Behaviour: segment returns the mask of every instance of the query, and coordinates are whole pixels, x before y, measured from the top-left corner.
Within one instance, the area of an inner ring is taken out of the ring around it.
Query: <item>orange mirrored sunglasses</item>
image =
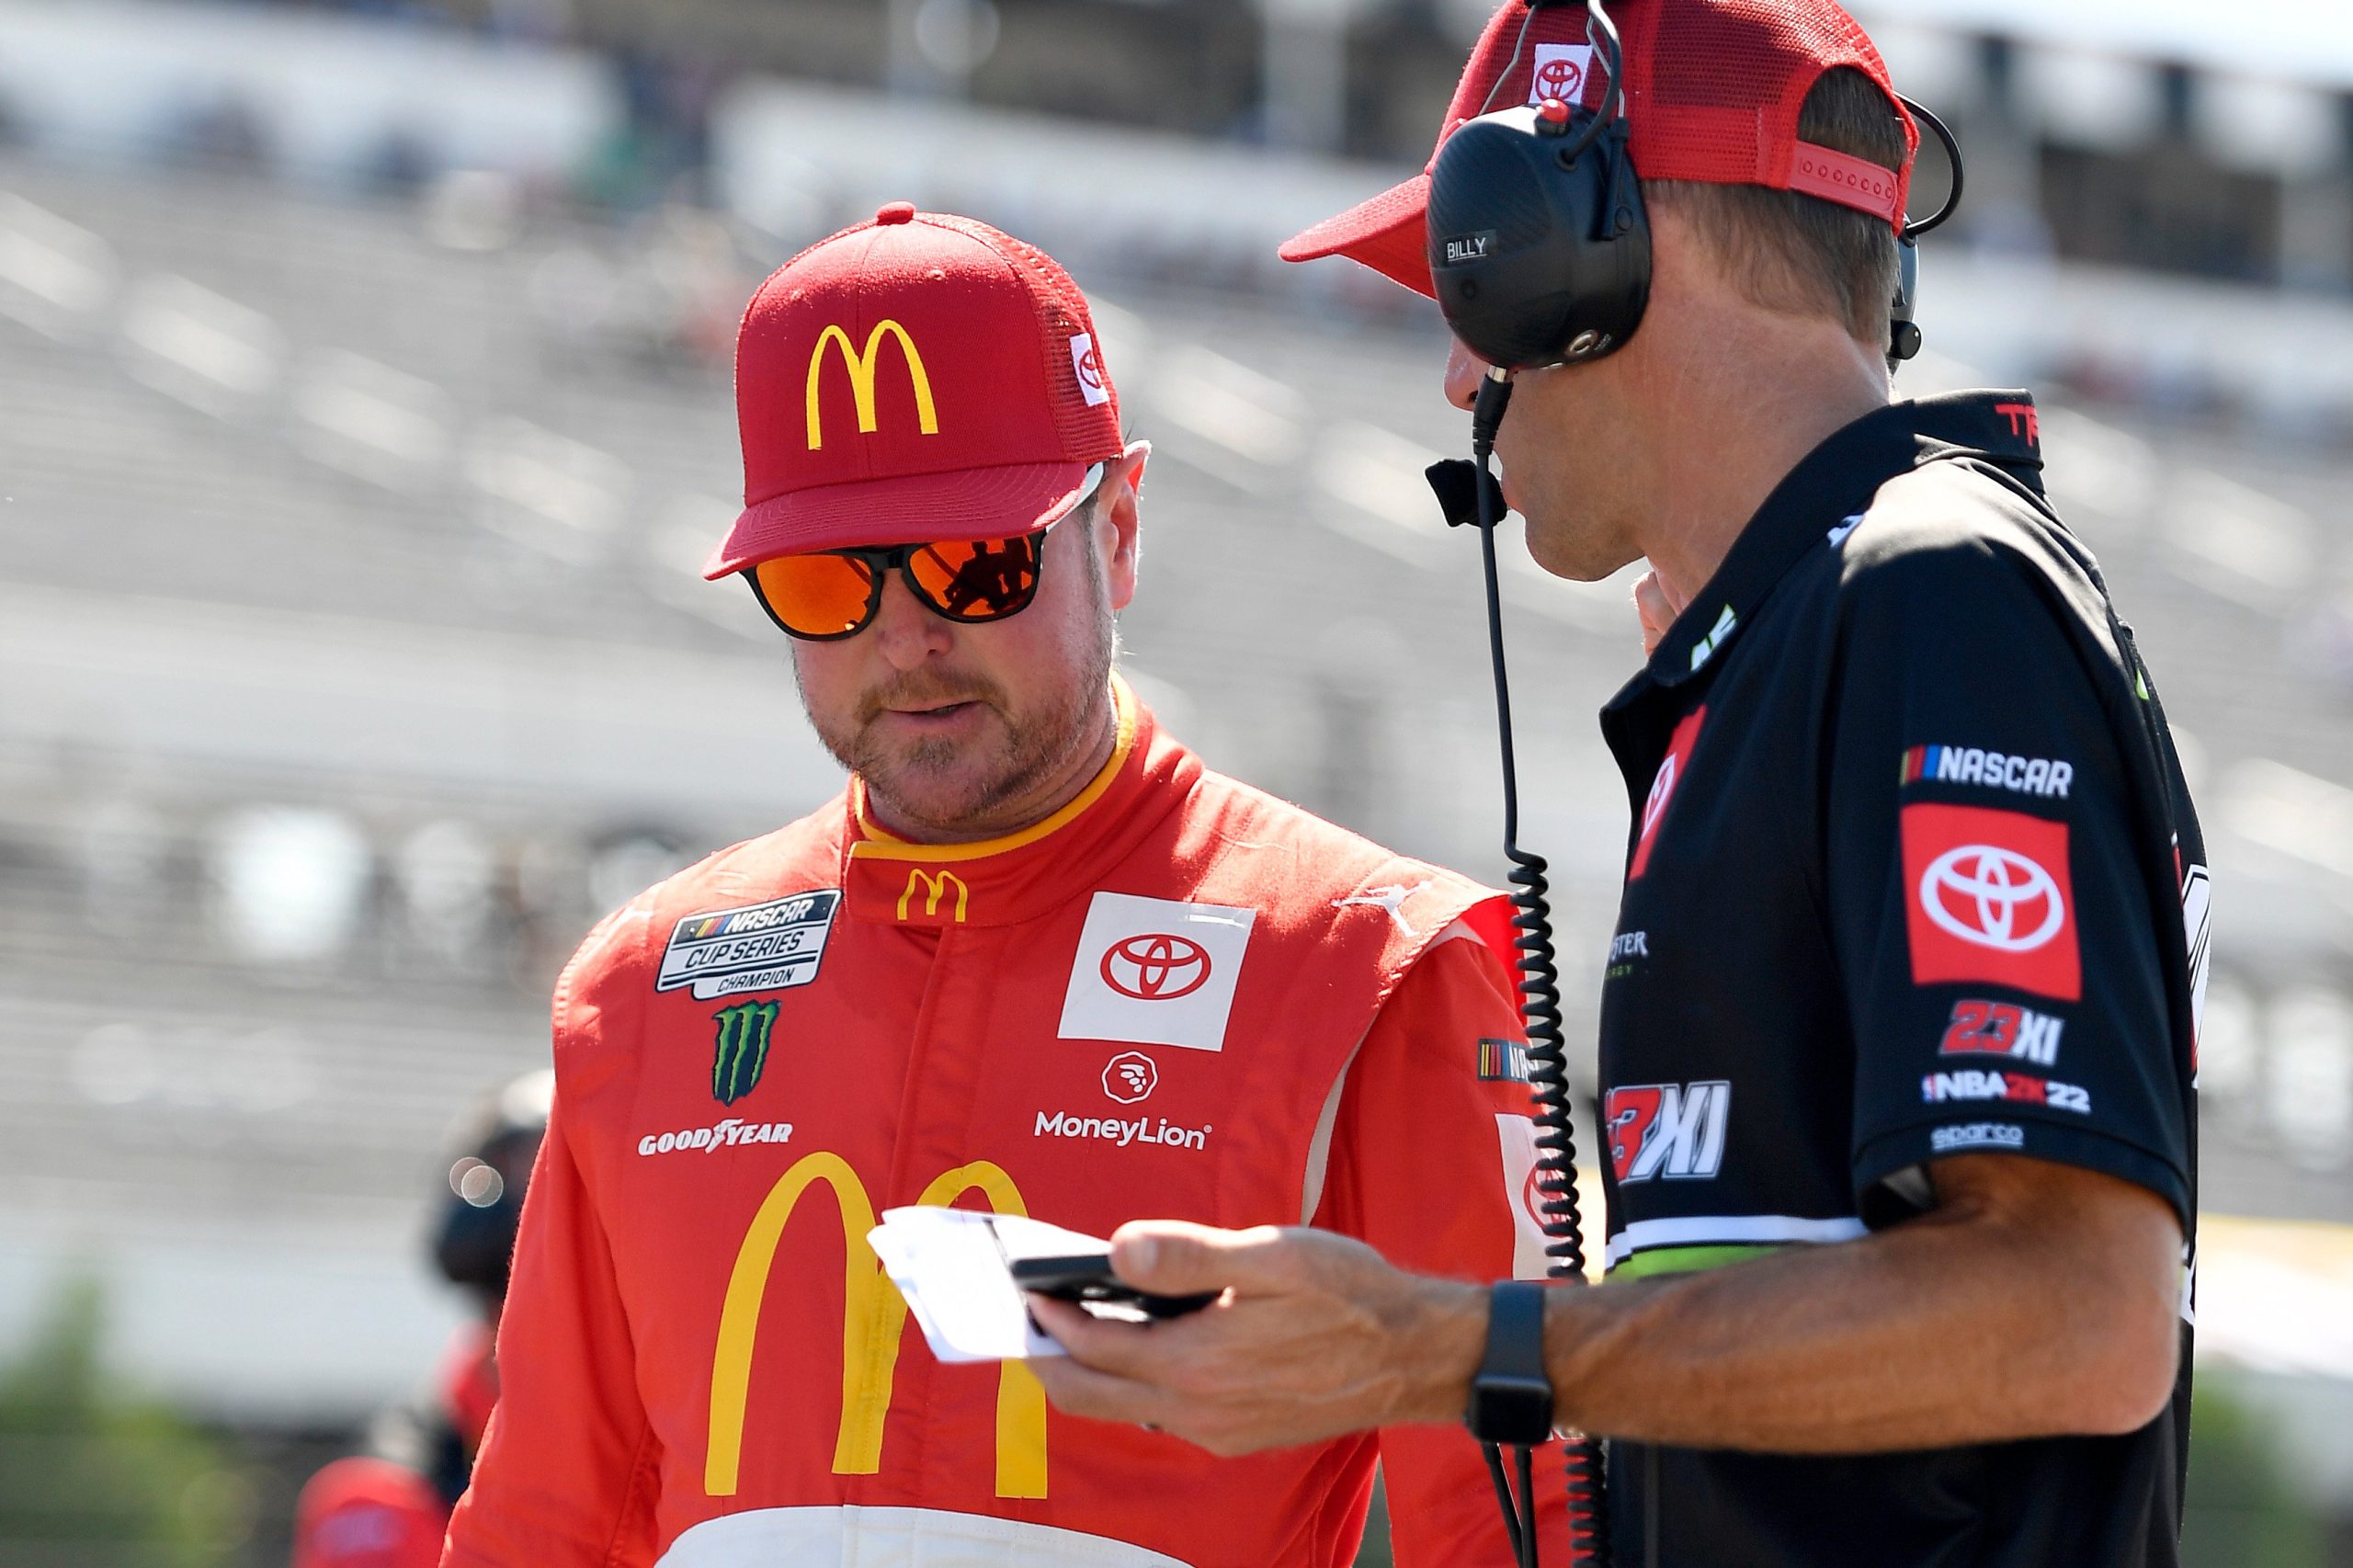
[[[932,612],[958,624],[982,624],[1007,618],[1030,605],[1037,591],[1046,530],[1002,539],[905,544],[881,548],[856,548],[771,558],[744,571],[764,611],[787,634],[804,641],[839,641],[864,630],[878,611],[889,571],[898,568],[915,599]]]

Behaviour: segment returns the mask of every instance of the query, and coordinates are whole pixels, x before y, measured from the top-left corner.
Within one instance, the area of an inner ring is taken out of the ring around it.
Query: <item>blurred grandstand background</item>
[[[1130,424],[1153,441],[1145,587],[1124,629],[1137,685],[1214,763],[1415,852],[1495,875],[1493,750],[1472,546],[1438,527],[1417,471],[1463,440],[1437,388],[1444,338],[1427,305],[1344,264],[1280,268],[1277,241],[1420,165],[1485,0],[405,0],[334,7],[0,0],[0,1564],[278,1563],[299,1466],[428,1369],[460,1307],[427,1281],[421,1233],[449,1126],[480,1094],[543,1057],[546,986],[589,919],[672,867],[813,807],[838,779],[801,723],[782,645],[739,587],[698,579],[738,481],[727,368],[734,318],[756,279],[798,246],[896,198],[980,215],[1056,252],[1089,289]],[[2343,515],[2353,431],[2353,26],[2333,4],[2243,8],[2226,35],[2184,0],[1872,0],[1859,4],[1906,90],[1949,114],[1971,152],[1971,206],[1929,248],[1916,391],[1990,381],[2041,392],[2053,492],[2100,557],[2166,691],[2212,841],[2222,932],[2204,1045],[2206,1257],[2200,1346],[2218,1403],[2193,1485],[2192,1560],[2208,1565],[2353,1563],[2353,530]],[[1590,718],[1638,656],[1624,586],[1557,584],[1506,547],[1534,843],[1553,854],[1580,995],[1609,932],[1627,807]],[[27,1415],[103,1311],[91,1366],[180,1414],[85,1445],[172,1483],[152,1505],[176,1545],[133,1548],[139,1489],[43,1492],[57,1439]]]

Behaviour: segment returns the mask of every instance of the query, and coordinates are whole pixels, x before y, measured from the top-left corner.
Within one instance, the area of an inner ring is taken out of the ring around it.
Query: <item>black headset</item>
[[[1507,371],[1597,359],[1626,344],[1645,314],[1653,273],[1649,219],[1628,149],[1628,126],[1621,113],[1622,47],[1601,0],[1523,0],[1528,11],[1512,57],[1490,91],[1489,103],[1517,64],[1536,11],[1552,5],[1583,4],[1588,15],[1587,38],[1608,78],[1598,109],[1552,102],[1481,113],[1449,136],[1432,171],[1427,208],[1429,262],[1438,301],[1455,335],[1482,358]],[[1890,307],[1890,361],[1908,359],[1919,351],[1917,237],[1949,219],[1961,196],[1962,175],[1959,146],[1941,120],[1907,98],[1904,107],[1940,139],[1952,160],[1951,193],[1941,210],[1927,220],[1906,223],[1900,237],[1901,281]]]

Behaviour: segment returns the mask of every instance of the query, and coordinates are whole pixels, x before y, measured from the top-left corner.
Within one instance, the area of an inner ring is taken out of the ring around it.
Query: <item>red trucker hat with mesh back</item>
[[[1119,407],[1083,294],[1051,257],[981,222],[894,204],[801,252],[769,277],[750,301],[737,338],[736,391],[745,472],[745,509],[703,570],[712,579],[775,556],[841,548],[1017,536],[1049,526],[1083,499],[1089,469],[1122,452]]]
[[[1641,178],[1766,186],[1820,197],[1882,217],[1901,232],[1919,131],[1894,96],[1884,63],[1862,28],[1832,0],[1615,0],[1606,8],[1621,34],[1625,76],[1621,88],[1632,165]],[[1529,7],[1520,0],[1506,0],[1487,24],[1468,62],[1438,135],[1438,147],[1462,124],[1484,112],[1554,98],[1598,108],[1608,84],[1600,60],[1587,45],[1587,10],[1581,3]],[[1424,173],[1293,237],[1279,252],[1287,262],[1346,256],[1425,295],[1432,295],[1424,219],[1434,153]],[[1839,66],[1859,70],[1879,85],[1905,126],[1909,153],[1900,172],[1799,140],[1797,128],[1803,99],[1822,73]]]

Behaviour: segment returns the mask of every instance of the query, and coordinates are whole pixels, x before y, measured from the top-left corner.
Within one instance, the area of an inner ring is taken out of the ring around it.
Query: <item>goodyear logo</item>
[[[861,350],[853,347],[849,335],[840,325],[828,325],[819,336],[809,362],[805,396],[807,448],[814,452],[824,445],[820,389],[829,348],[836,348],[850,379],[858,432],[871,434],[878,429],[876,382],[878,355],[886,335],[897,343],[914,391],[919,430],[926,435],[937,435],[938,428],[936,407],[924,360],[911,335],[897,321],[885,318],[871,329]]]

